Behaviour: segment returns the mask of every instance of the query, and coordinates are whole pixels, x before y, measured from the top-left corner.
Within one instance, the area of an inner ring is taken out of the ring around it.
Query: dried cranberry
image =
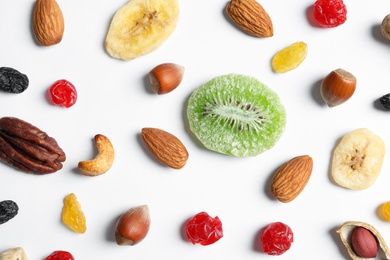
[[[200,212],[188,220],[186,227],[186,233],[188,241],[194,244],[209,245],[214,243],[223,237],[222,223],[218,217],[213,218],[205,212]]]
[[[71,253],[65,251],[57,250],[59,251],[55,251],[51,254],[44,259],[46,260],[75,260]]]
[[[262,247],[264,252],[270,255],[280,255],[287,251],[291,246],[292,241],[293,243],[293,232],[289,226],[281,222],[275,222],[268,225],[264,230],[261,236]]]
[[[346,21],[347,10],[345,5],[342,0],[317,0],[314,4],[314,10],[313,12],[315,20],[322,26],[330,28],[338,26],[342,24]]]
[[[52,100],[54,104],[68,108],[75,104],[75,103],[77,99],[77,94],[75,86],[70,82],[64,79],[60,79],[53,83],[49,90],[49,93]]]

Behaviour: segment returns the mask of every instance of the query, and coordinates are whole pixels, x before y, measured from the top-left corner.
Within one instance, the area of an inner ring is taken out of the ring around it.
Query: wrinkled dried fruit
[[[383,95],[379,100],[382,105],[386,110],[390,110],[390,92],[389,94]]]
[[[338,26],[342,24],[346,21],[347,10],[345,5],[342,0],[317,0],[314,4],[314,10],[313,14],[315,19],[321,26],[330,28]]]
[[[24,92],[27,88],[29,84],[29,80],[27,76],[16,70],[12,68],[6,67],[0,67],[0,90],[5,92],[12,93],[20,93]]]
[[[261,236],[261,241],[264,252],[270,255],[280,255],[286,252],[291,247],[291,243],[294,241],[293,236],[293,232],[289,226],[281,222],[274,222],[267,225],[263,232]]]
[[[303,62],[306,57],[308,49],[307,44],[303,42],[296,42],[278,51],[273,57],[271,63],[273,71],[279,73],[284,73],[292,70],[296,68]]]
[[[55,251],[51,254],[44,259],[46,260],[74,260],[74,259],[73,255],[70,252],[59,250],[57,251]]]
[[[198,243],[204,246],[209,245],[214,243],[223,237],[222,223],[218,217],[213,218],[205,212],[200,212],[188,220],[185,229],[188,241],[194,244]]]
[[[76,103],[77,97],[77,92],[75,86],[70,82],[64,79],[63,79],[55,81],[49,89],[49,93],[53,103],[56,105],[61,106],[68,108],[72,106]]]
[[[72,193],[65,197],[62,215],[62,219],[64,223],[65,224],[72,230],[75,232],[80,233],[85,233],[86,231],[86,219],[81,207],[81,204],[79,203],[75,194]]]
[[[385,202],[385,203],[381,205],[380,209],[381,211],[380,210],[381,215],[384,219],[385,220],[389,222],[390,222],[390,201],[389,201]]]
[[[0,224],[2,224],[10,220],[15,217],[18,213],[19,208],[17,204],[14,201],[10,200],[0,201]]]

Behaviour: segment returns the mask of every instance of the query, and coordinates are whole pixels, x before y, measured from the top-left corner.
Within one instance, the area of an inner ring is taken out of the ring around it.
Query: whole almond
[[[282,202],[286,203],[291,201],[295,199],[302,191],[308,182],[312,172],[313,166],[313,161],[311,157],[307,155],[304,155],[293,158],[279,168],[273,178],[272,183],[272,192],[277,199]]]
[[[226,8],[226,12],[233,22],[243,30],[249,34],[257,37],[264,38],[273,36],[273,26],[272,21],[270,17],[263,7],[255,0],[231,0],[228,4]]]
[[[64,32],[64,20],[62,12],[58,4],[55,0],[36,0],[33,12],[33,28],[35,36],[39,43],[45,46],[49,46],[57,44],[61,42]]]
[[[186,148],[180,140],[175,136],[163,130],[156,128],[142,128],[142,137],[146,145],[150,151],[159,161],[168,166],[174,169],[180,169],[184,167],[189,157],[188,152]]]

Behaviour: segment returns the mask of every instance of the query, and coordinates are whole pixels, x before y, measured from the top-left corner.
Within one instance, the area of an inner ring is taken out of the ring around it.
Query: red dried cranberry
[[[75,260],[71,253],[65,251],[57,250],[59,251],[55,251],[47,257],[46,258],[45,260]]]
[[[54,104],[68,108],[75,104],[75,103],[77,99],[77,94],[75,86],[70,82],[64,79],[60,79],[53,83],[49,90],[50,96]]]
[[[342,0],[317,0],[314,4],[314,10],[313,12],[315,20],[322,26],[330,28],[338,26],[342,24],[346,21],[347,10],[345,5]]]
[[[188,241],[194,244],[209,245],[214,243],[223,237],[222,223],[218,217],[213,218],[209,216],[206,212],[200,212],[190,219],[188,221],[186,225],[186,233]]]
[[[264,252],[270,255],[280,255],[286,252],[290,248],[293,241],[293,232],[289,226],[281,222],[275,222],[268,225],[264,230],[261,236],[262,247]]]

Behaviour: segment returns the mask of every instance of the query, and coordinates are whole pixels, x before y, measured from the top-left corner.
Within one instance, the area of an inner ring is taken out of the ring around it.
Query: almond
[[[159,161],[168,166],[174,169],[180,169],[184,167],[189,157],[188,152],[186,148],[180,140],[175,136],[163,130],[156,128],[142,128],[142,137],[147,147],[150,151]]]
[[[286,203],[291,201],[295,199],[302,191],[308,182],[312,172],[313,166],[313,161],[311,157],[307,155],[303,155],[294,158],[289,161],[280,167],[273,178],[272,183],[272,192],[277,199],[282,202]]]
[[[235,24],[250,35],[262,38],[269,37],[273,36],[273,26],[271,18],[265,10],[257,1],[253,0],[231,0],[226,7],[226,11],[228,15]]]
[[[39,43],[45,46],[49,46],[57,44],[61,41],[63,36],[64,30],[64,20],[62,12],[59,6],[55,0],[36,0],[33,12],[33,28],[35,36]]]

